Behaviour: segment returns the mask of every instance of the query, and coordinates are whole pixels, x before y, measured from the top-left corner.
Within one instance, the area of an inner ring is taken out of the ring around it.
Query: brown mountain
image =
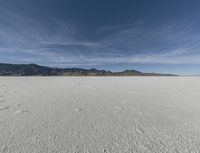
[[[133,70],[127,70],[120,72],[114,72],[103,70],[99,70],[92,68],[92,69],[72,68],[53,68],[42,66],[35,64],[10,64],[0,63],[0,75],[3,76],[176,76],[171,74],[150,73],[144,73],[139,71]]]

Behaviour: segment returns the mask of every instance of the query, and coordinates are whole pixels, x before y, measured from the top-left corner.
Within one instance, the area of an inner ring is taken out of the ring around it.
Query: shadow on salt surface
[[[5,100],[0,100],[0,104],[1,103],[5,102]]]
[[[9,106],[3,106],[5,107],[0,107],[0,111],[6,110],[10,108]]]
[[[7,152],[9,150],[7,146],[6,146],[4,147],[3,147],[2,151],[5,152]]]
[[[82,108],[76,108],[75,111],[78,112],[82,111]]]

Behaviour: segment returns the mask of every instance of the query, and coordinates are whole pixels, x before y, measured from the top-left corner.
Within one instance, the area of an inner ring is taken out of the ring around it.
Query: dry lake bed
[[[3,153],[196,153],[200,152],[200,77],[0,77],[0,152]]]

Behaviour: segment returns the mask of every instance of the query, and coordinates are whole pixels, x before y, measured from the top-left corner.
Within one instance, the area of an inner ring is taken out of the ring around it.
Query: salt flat
[[[200,151],[200,77],[0,77],[0,152],[19,153],[162,153],[193,153]]]

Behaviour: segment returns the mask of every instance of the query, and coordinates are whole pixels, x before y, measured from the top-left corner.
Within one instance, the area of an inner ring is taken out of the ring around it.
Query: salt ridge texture
[[[78,153],[171,153],[178,152],[183,153],[197,153],[200,149],[200,77],[0,77],[0,152],[5,153]]]

